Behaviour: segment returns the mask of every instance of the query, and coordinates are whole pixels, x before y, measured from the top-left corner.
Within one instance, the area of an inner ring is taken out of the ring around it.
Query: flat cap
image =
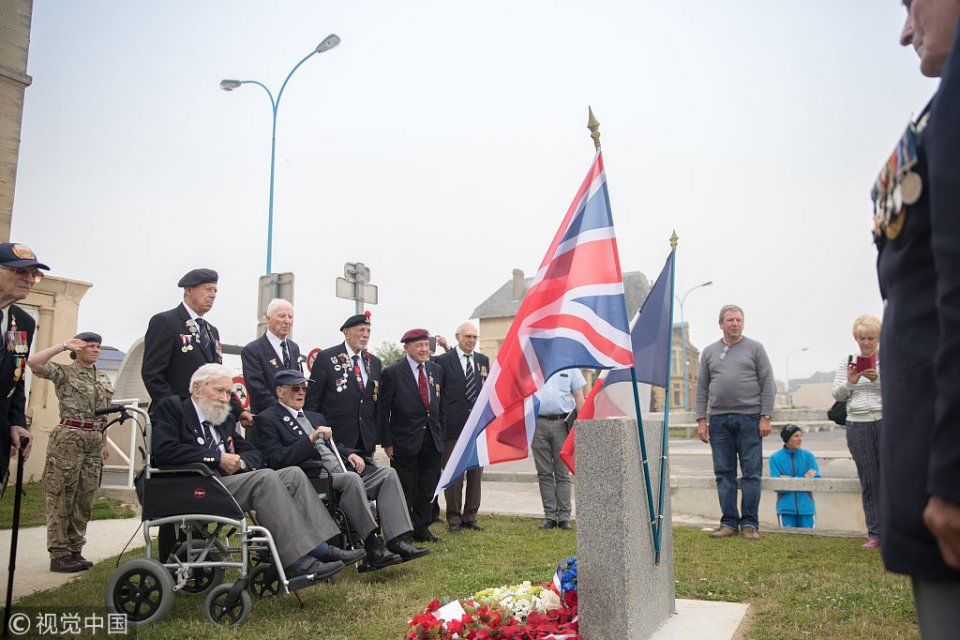
[[[308,384],[308,380],[300,371],[288,369],[277,372],[274,377],[275,385],[279,386],[286,385],[293,385]]]
[[[371,324],[370,319],[371,314],[368,310],[362,314],[353,315],[344,322],[340,328],[340,331],[356,326],[365,325],[369,326]]]
[[[426,329],[420,328],[410,329],[402,335],[401,342],[405,344],[416,341],[429,339],[429,333]]]
[[[34,266],[40,269],[49,270],[48,266],[39,262],[34,252],[24,244],[9,243],[0,243],[0,266],[15,268],[22,268]]]
[[[181,288],[196,286],[209,283],[217,283],[219,278],[218,274],[215,270],[204,268],[198,268],[190,271],[183,276],[176,285]]]

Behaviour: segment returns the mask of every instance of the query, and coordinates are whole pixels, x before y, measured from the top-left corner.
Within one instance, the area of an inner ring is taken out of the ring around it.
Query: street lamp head
[[[707,281],[700,285],[701,286],[710,286],[714,283],[711,281]]]
[[[220,88],[225,91],[231,91],[240,87],[241,86],[241,82],[237,80],[229,79],[225,79],[220,81]]]
[[[316,48],[316,53],[322,53],[331,49],[339,45],[341,41],[339,37],[335,34],[331,34],[324,39]]]

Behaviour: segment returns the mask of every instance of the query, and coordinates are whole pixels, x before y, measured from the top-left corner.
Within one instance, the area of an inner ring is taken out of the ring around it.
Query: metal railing
[[[109,430],[105,433],[106,441],[111,451],[116,452],[123,464],[111,464],[102,466],[104,471],[120,471],[125,472],[127,477],[125,485],[109,485],[113,486],[122,486],[133,489],[136,470],[136,458],[138,447],[138,436],[142,427],[139,419],[135,417],[130,425],[129,441],[126,452],[114,439],[110,437]],[[145,407],[148,403],[142,402],[137,398],[131,399],[114,399],[111,404],[122,405],[132,405]]]

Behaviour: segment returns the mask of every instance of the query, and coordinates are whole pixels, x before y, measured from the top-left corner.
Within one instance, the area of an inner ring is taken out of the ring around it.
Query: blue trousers
[[[815,515],[779,514],[778,516],[781,527],[804,528],[815,528]]]
[[[722,513],[720,524],[734,530],[747,526],[759,529],[758,515],[760,496],[760,479],[762,472],[762,440],[758,431],[759,415],[731,414],[711,415],[709,422],[709,434],[719,501]],[[737,467],[738,457],[742,475],[740,485],[742,492],[741,509],[737,510]]]

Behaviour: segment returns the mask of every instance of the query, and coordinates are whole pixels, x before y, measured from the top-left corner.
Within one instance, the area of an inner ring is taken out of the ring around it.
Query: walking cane
[[[10,620],[15,569],[22,495],[23,487],[23,468],[25,459],[23,453],[29,439],[21,436],[16,475],[13,517],[12,522],[10,556],[8,568],[8,577],[2,636],[7,638]]]

